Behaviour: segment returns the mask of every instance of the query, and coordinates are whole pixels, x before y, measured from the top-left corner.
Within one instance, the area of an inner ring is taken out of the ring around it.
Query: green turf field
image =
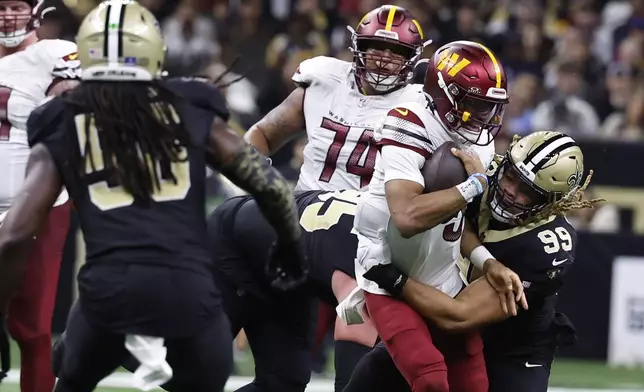
[[[555,387],[578,388],[598,388],[625,389],[640,390],[644,392],[644,368],[629,369],[625,368],[611,368],[602,363],[589,361],[574,361],[565,359],[555,361],[550,381],[550,386]],[[246,352],[236,360],[237,367],[235,376],[253,376],[253,364],[250,352]],[[12,368],[19,368],[19,350],[13,343],[12,348]],[[0,392],[19,392],[17,384],[1,383]],[[103,388],[95,390],[101,392],[126,392],[135,391],[135,389],[117,388]],[[330,357],[328,374],[331,375],[333,361]]]

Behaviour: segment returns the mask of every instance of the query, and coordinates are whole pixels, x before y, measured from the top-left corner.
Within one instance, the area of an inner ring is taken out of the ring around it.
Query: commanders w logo
[[[460,56],[456,53],[450,53],[447,49],[440,54],[439,61],[437,65],[437,70],[442,71],[447,67],[447,72],[449,76],[453,77],[457,74],[464,68],[472,62],[465,58],[459,59]]]

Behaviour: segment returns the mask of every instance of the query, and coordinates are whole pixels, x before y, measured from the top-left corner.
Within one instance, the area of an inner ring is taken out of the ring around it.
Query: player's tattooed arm
[[[62,180],[51,154],[43,144],[37,144],[32,148],[27,167],[25,181],[0,227],[0,309],[5,309],[10,298],[17,288],[24,270],[26,258],[29,251],[33,249],[35,236],[46,219],[60,192],[62,185]]]
[[[305,129],[305,125],[303,108],[305,89],[301,87],[297,87],[282,103],[271,111],[258,122],[252,126],[244,136],[245,140],[258,150],[261,153],[267,156],[272,155],[298,134]]]
[[[211,134],[209,150],[212,163],[233,183],[254,196],[262,213],[273,226],[281,239],[288,241],[293,241],[299,238],[301,233],[297,210],[290,185],[278,171],[270,166],[269,162],[250,145],[246,143],[233,131],[228,129],[223,121],[216,119]]]

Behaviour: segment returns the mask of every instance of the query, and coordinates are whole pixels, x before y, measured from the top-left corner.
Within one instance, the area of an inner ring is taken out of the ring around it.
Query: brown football
[[[467,173],[461,160],[451,152],[451,148],[458,148],[454,142],[445,142],[435,150],[431,157],[426,162],[421,170],[425,183],[425,193],[447,189],[464,182],[468,177]]]

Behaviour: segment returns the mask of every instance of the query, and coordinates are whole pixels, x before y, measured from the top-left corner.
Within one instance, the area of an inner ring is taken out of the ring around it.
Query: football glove
[[[308,274],[308,258],[304,251],[302,241],[286,242],[277,240],[270,248],[268,264],[266,266],[266,272],[273,288],[283,291],[293,290],[299,287],[306,281]]]
[[[376,283],[377,283],[380,288],[386,291],[392,296],[397,298],[401,296],[403,288],[408,278],[408,277],[399,271],[391,262],[387,264],[378,264],[372,267],[366,272],[364,273],[363,277]]]

